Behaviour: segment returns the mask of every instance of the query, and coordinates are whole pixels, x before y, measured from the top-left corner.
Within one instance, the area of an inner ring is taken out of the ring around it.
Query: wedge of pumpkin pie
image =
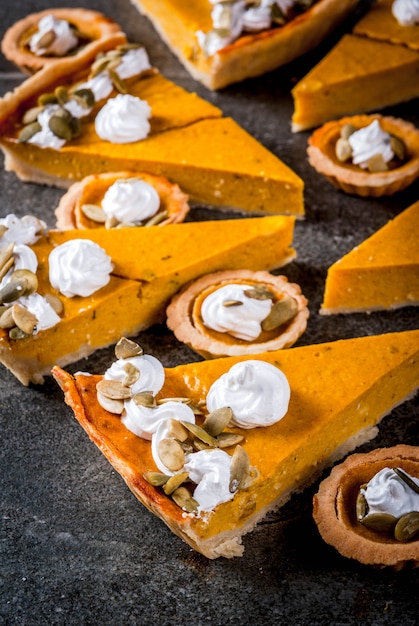
[[[151,66],[146,51],[138,45],[125,44],[98,56],[90,55],[90,64],[86,64],[86,59],[68,58],[50,68],[46,68],[29,78],[12,93],[0,100],[0,144],[5,154],[6,169],[15,171],[21,179],[67,187],[72,183],[89,175],[115,171],[145,172],[164,177],[177,184],[192,200],[218,207],[230,207],[254,213],[277,213],[303,215],[303,182],[293,171],[246,132],[232,118],[224,117],[220,109],[166,79]]]
[[[116,360],[102,376],[78,373],[73,376],[56,366],[53,373],[78,421],[144,505],[166,523],[172,531],[199,552],[210,558],[240,556],[243,552],[242,538],[271,510],[285,503],[291,495],[315,480],[324,467],[375,436],[380,419],[417,390],[419,378],[419,331],[407,331],[294,348],[247,357],[229,357],[163,369],[159,361],[150,355],[144,355],[138,345],[123,339],[116,346]]]
[[[193,77],[211,89],[219,89],[233,83],[271,71],[290,62],[313,49],[345,19],[357,5],[357,0],[323,0],[302,2],[265,0],[251,3],[238,0],[230,2],[199,0],[189,3],[179,0],[133,0],[133,4],[150,19],[159,34]]]
[[[292,131],[297,132],[320,125],[327,121],[349,115],[377,110],[419,97],[419,23],[401,26],[392,12],[393,0],[384,0],[374,3],[367,13],[356,25],[351,33],[344,35],[325,57],[296,84],[292,91],[294,102],[294,112],[292,118]]]
[[[367,312],[410,306],[417,306],[419,302],[419,244],[418,240],[419,224],[419,202],[416,202],[347,254],[328,269],[323,302],[319,313],[325,315],[340,313]]]
[[[163,321],[166,307],[171,297],[186,283],[209,271],[247,267],[270,269],[285,264],[296,256],[292,246],[294,218],[279,216],[230,220],[223,221],[224,237],[220,241],[218,221],[173,224],[163,227],[106,229],[55,231],[45,232],[45,225],[30,217],[20,219],[12,215],[0,221],[1,234],[0,245],[0,360],[24,384],[41,382],[54,364],[68,364],[118,340],[121,334],[133,335],[153,324]]]

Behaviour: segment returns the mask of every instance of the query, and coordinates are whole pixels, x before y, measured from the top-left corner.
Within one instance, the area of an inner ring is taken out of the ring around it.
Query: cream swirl
[[[202,319],[205,326],[218,332],[227,333],[237,338],[247,341],[252,341],[258,337],[262,331],[261,323],[268,315],[272,306],[272,299],[260,300],[246,296],[244,291],[253,289],[251,285],[230,283],[220,287],[208,295],[202,303],[201,312]],[[237,304],[229,306],[225,304],[233,301]]]
[[[408,513],[415,511],[419,511],[419,493],[417,493],[401,478],[391,468],[384,468],[376,474],[373,477],[368,483],[366,488],[361,490],[367,501],[368,509],[368,514],[379,513],[386,513],[398,518]],[[419,487],[419,479],[409,476],[414,483]]]
[[[163,366],[158,359],[150,355],[142,355],[123,359],[119,359],[112,364],[105,372],[104,377],[107,380],[115,380],[121,382],[125,380],[127,373],[125,369],[126,365],[131,365],[139,371],[139,377],[137,381],[132,384],[131,389],[133,395],[140,392],[149,391],[156,395],[160,390],[164,383],[165,375]]]
[[[49,256],[49,277],[51,285],[66,297],[81,296],[86,297],[108,284],[113,266],[110,258],[100,246],[88,239],[74,239],[66,242],[53,249]]]
[[[121,79],[127,79],[152,68],[147,53],[144,47],[139,47],[128,50],[123,56],[120,63],[115,70]]]
[[[53,15],[49,14],[40,19],[38,23],[38,30],[31,38],[29,44],[31,52],[38,56],[63,56],[78,45],[78,39],[72,30],[69,23],[65,20],[56,19]],[[51,32],[51,42],[45,45],[45,39]]]
[[[395,0],[392,5],[392,13],[393,15],[401,26],[412,26],[419,23],[419,0]]]
[[[130,178],[117,180],[106,192],[102,201],[102,208],[108,217],[115,217],[119,222],[137,224],[155,215],[159,208],[160,204],[160,199],[159,195],[154,187],[141,179]]]
[[[145,138],[149,134],[150,128],[149,119],[151,115],[151,109],[147,102],[129,94],[118,94],[117,96],[108,100],[96,117],[95,122],[95,126],[96,132],[101,139],[107,140],[113,143],[131,143]]]
[[[248,429],[261,426],[269,426],[279,421],[287,413],[290,396],[290,388],[286,376],[276,367],[266,362],[255,360],[247,360],[235,364],[228,372],[224,374],[211,385],[206,399],[207,407],[210,412],[226,406],[231,408],[234,416],[230,425]]]
[[[371,124],[354,132],[349,136],[348,141],[352,149],[352,162],[364,169],[368,167],[368,163],[371,158],[377,155],[381,155],[386,163],[390,161],[395,156],[390,144],[391,136],[382,129],[378,120],[374,120]]]
[[[225,452],[219,449],[201,451],[187,455],[184,468],[189,474],[190,479],[197,484],[193,494],[194,499],[198,502],[198,513],[211,511],[219,504],[233,499],[235,494],[230,491],[230,475],[231,457]]]
[[[170,419],[176,419],[195,423],[195,418],[192,410],[185,403],[173,401],[169,401],[151,408],[137,405],[134,400],[127,400],[124,404],[124,412],[122,413],[121,420],[126,428],[138,436],[151,441],[153,433],[155,433],[160,423],[165,423]]]
[[[46,299],[40,294],[35,292],[27,296],[21,297],[18,302],[36,316],[37,320],[38,320],[34,334],[36,334],[40,331],[45,330],[54,326],[59,323],[61,319]]]
[[[154,410],[159,412],[159,420],[155,429],[151,437],[151,446],[153,459],[158,469],[163,473],[167,475],[172,475],[176,473],[167,467],[159,455],[159,444],[163,439],[172,438],[170,426],[170,420],[175,420],[187,422],[195,424],[195,416],[192,410],[184,403],[172,401],[168,401]]]
[[[13,242],[16,244],[33,244],[38,240],[42,232],[46,227],[45,222],[33,216],[28,215],[21,218],[19,218],[14,214],[9,214],[4,218],[0,218],[0,225],[4,226],[8,229],[3,234],[0,240],[0,247],[5,243]]]

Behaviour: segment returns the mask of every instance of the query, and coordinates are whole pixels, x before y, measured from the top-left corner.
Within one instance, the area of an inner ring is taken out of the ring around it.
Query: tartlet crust
[[[419,477],[419,447],[400,444],[394,447],[377,449],[365,454],[359,453],[349,456],[343,463],[334,467],[328,478],[322,481],[318,491],[313,500],[313,516],[323,540],[338,550],[343,556],[354,559],[364,564],[380,567],[391,567],[398,570],[408,566],[419,567],[419,539],[406,543],[401,543],[389,536],[380,535],[370,530],[356,520],[355,500],[360,486],[370,480],[377,472],[386,467],[400,467],[412,476]]]
[[[61,198],[55,211],[56,221],[56,228],[61,230],[80,229],[89,229],[103,227],[103,224],[94,221],[85,216],[82,210],[83,204],[100,204],[106,191],[118,180],[132,178],[140,178],[155,188],[160,198],[160,206],[159,211],[167,211],[167,217],[159,223],[160,226],[183,222],[189,211],[188,196],[184,194],[178,185],[170,182],[167,178],[150,174],[145,172],[114,172],[90,175],[78,182],[72,184],[68,190]]]
[[[177,294],[173,297],[167,309],[167,325],[174,333],[176,337],[206,359],[228,356],[235,356],[248,355],[287,348],[293,345],[306,329],[309,312],[307,305],[307,300],[301,292],[299,285],[289,282],[285,276],[276,276],[264,271],[237,270],[233,271],[227,270],[205,275],[186,286]],[[205,327],[200,318],[200,304],[196,304],[200,295],[215,288],[230,283],[247,283],[266,286],[275,294],[277,301],[284,296],[290,296],[296,300],[298,307],[295,317],[288,323],[273,331],[264,332],[259,339],[251,342],[238,339],[227,333],[222,333],[214,331]]]
[[[314,131],[308,141],[307,153],[310,165],[329,180],[333,185],[347,193],[367,197],[379,197],[385,195],[392,195],[404,189],[413,183],[419,177],[419,130],[412,124],[402,119],[375,114],[350,116],[328,122]],[[348,162],[340,163],[335,155],[335,144],[340,135],[341,128],[346,124],[352,124],[357,130],[367,126],[375,120],[378,120],[383,130],[402,139],[407,149],[408,157],[406,161],[399,166],[384,172],[369,173]]]
[[[101,51],[104,44],[111,37],[118,35],[126,39],[119,25],[111,19],[99,12],[80,8],[54,8],[28,15],[11,26],[6,32],[1,43],[1,50],[6,58],[28,74],[32,74],[47,66],[51,66],[66,57],[84,56],[86,52],[96,54]],[[86,36],[87,43],[77,48],[63,57],[51,56],[39,56],[31,52],[29,48],[22,41],[31,31],[35,32],[39,20],[48,15],[52,15],[58,19],[65,20],[76,26],[78,30]]]

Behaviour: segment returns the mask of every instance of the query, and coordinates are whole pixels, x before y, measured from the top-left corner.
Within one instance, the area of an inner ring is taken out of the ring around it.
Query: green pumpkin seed
[[[358,494],[356,501],[356,513],[357,519],[358,521],[362,521],[367,514],[368,512],[368,506],[367,501],[364,494],[360,491]]]
[[[23,127],[18,136],[18,142],[23,143],[27,142],[35,135],[40,132],[42,128],[39,122],[35,121]]]
[[[341,127],[341,129],[340,134],[342,138],[346,140],[356,131],[356,127],[353,125],[349,123],[345,124]]]
[[[156,401],[154,396],[151,391],[142,391],[144,392],[139,392],[134,395],[132,399],[137,406],[142,406],[146,408],[156,408]]]
[[[120,93],[122,94],[126,94],[128,92],[127,87],[123,79],[121,79],[117,73],[113,69],[109,69],[109,76],[115,89]]]
[[[39,50],[47,48],[53,44],[56,38],[56,35],[53,30],[52,30],[45,32],[38,41],[36,45],[37,49]]]
[[[89,109],[93,107],[95,103],[95,99],[94,94],[92,90],[88,88],[81,88],[76,90],[72,94],[73,98],[85,109]]]
[[[225,432],[221,432],[217,437],[218,447],[222,449],[234,446],[241,443],[244,439],[244,436],[237,433]]]
[[[188,472],[181,472],[170,477],[164,485],[163,490],[166,495],[170,495],[184,483],[189,477]]]
[[[126,375],[123,381],[123,385],[128,387],[132,386],[135,382],[137,382],[140,377],[140,372],[132,363],[128,362],[122,367]]]
[[[30,335],[25,333],[23,330],[18,327],[13,327],[9,332],[9,338],[13,340],[18,340],[26,338],[30,336]]]
[[[3,277],[14,263],[14,255],[13,257],[14,249],[14,242],[11,242],[4,247],[4,248],[0,250],[0,279]],[[7,267],[7,269],[3,268]]]
[[[131,398],[131,390],[127,387],[124,386],[122,382],[115,380],[109,380],[103,379],[97,383],[96,390],[104,396],[114,400],[123,400]]]
[[[174,438],[181,443],[185,442],[188,438],[189,434],[187,430],[177,419],[171,419],[167,421],[168,432],[170,436]]]
[[[180,421],[181,424],[197,438],[205,443],[211,447],[217,447],[217,440],[212,436],[205,430],[196,424],[184,421]]]
[[[155,214],[155,215],[145,222],[144,226],[147,227],[158,225],[166,219],[168,215],[168,211],[161,211]]]
[[[397,518],[389,514],[385,513],[372,513],[367,515],[361,520],[360,520],[362,524],[371,530],[378,532],[392,532],[397,522]]]
[[[337,140],[335,147],[335,152],[337,159],[341,162],[345,162],[349,160],[352,154],[352,149],[350,144],[348,140],[342,137]]]
[[[30,311],[25,307],[15,303],[12,307],[12,315],[15,323],[17,327],[27,335],[33,334],[36,329],[38,322],[37,317]]]
[[[158,486],[163,486],[168,481],[170,477],[167,475],[157,472],[156,472],[151,471],[147,472],[143,475],[147,482],[152,485],[157,487]]]
[[[390,140],[390,146],[394,153],[397,159],[401,161],[405,161],[407,156],[407,149],[405,144],[398,136],[391,135]]]
[[[275,303],[272,307],[270,312],[266,318],[262,321],[261,326],[264,331],[268,331],[273,330],[291,321],[296,315],[298,311],[298,303],[293,297],[286,296]]]
[[[50,104],[57,104],[57,99],[54,93],[46,93],[42,94],[38,97],[37,102],[38,106],[44,107]]]
[[[419,511],[415,511],[406,514],[401,517],[398,521],[394,529],[394,534],[396,539],[401,542],[405,543],[419,538]]]
[[[38,283],[36,275],[32,272],[28,270],[18,270],[12,273],[10,280],[0,291],[0,303],[10,303],[20,298],[20,297],[29,295],[36,290]]]
[[[393,468],[393,470],[415,493],[419,494],[419,486],[413,481],[409,475],[404,472],[401,468]]]
[[[57,137],[66,141],[70,141],[73,135],[73,131],[70,122],[60,115],[54,113],[49,120],[48,124],[49,128]]]
[[[286,19],[284,14],[282,10],[279,5],[274,2],[274,3],[271,4],[271,21],[275,24],[281,26],[285,24],[286,23]]]
[[[163,464],[171,471],[176,472],[183,467],[185,460],[185,454],[179,442],[174,439],[168,438],[163,438],[158,444],[158,454]]]
[[[229,407],[222,407],[215,410],[208,414],[203,424],[204,430],[208,432],[211,436],[215,437],[221,433],[227,426],[231,421],[233,417],[233,410]]]
[[[12,307],[3,307],[2,312],[0,318],[0,328],[5,329],[9,329],[14,327],[15,325],[12,312]]]
[[[274,298],[274,294],[267,286],[263,285],[256,285],[250,289],[244,290],[244,296],[251,298],[258,300],[266,300]]]
[[[61,105],[63,105],[68,102],[69,98],[69,93],[67,88],[63,86],[57,86],[55,90],[54,89],[54,94],[56,98],[58,103]]]
[[[44,109],[44,107],[38,106],[34,106],[36,107],[32,107],[25,112],[22,118],[22,123],[26,125],[37,121],[38,116]]]
[[[126,359],[144,355],[143,354],[143,349],[136,343],[124,337],[122,337],[117,343],[115,347],[115,355],[117,359]]]
[[[238,300],[224,300],[221,304],[225,307],[229,307],[242,306],[244,303],[242,301]]]
[[[248,454],[242,446],[237,445],[233,454],[230,467],[230,480],[229,489],[231,493],[234,493],[245,485],[250,474],[250,462]]]
[[[383,156],[380,154],[376,154],[369,159],[367,168],[369,172],[374,173],[376,173],[388,171],[388,166],[384,160]]]
[[[197,512],[199,504],[191,495],[187,488],[181,486],[172,493],[171,496],[175,503],[183,510],[189,513],[193,513]]]

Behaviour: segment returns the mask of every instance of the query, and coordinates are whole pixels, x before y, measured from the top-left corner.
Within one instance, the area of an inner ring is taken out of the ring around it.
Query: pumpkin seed
[[[170,477],[164,485],[163,490],[166,495],[170,495],[177,489],[187,480],[189,476],[188,472],[181,472]]]
[[[50,104],[55,104],[57,103],[57,99],[54,93],[44,93],[39,96],[37,100],[37,105],[43,107]]]
[[[144,391],[136,393],[133,397],[133,400],[137,406],[142,406],[148,408],[154,408],[156,405],[156,401],[154,396],[151,391]]]
[[[129,399],[131,396],[131,390],[127,387],[124,386],[122,382],[115,380],[111,380],[103,379],[97,383],[96,388],[98,392],[107,397],[114,400],[120,400]]]
[[[1,224],[0,227],[0,239],[5,233],[6,231],[7,233],[8,227],[3,224]]]
[[[23,330],[16,326],[12,328],[9,332],[9,338],[13,340],[17,340],[26,338],[30,336],[30,335],[25,333]]]
[[[0,269],[2,273],[1,277],[3,277],[11,266],[10,263],[10,259],[12,262],[12,266],[14,263],[14,259],[13,255],[15,242],[11,242],[6,246],[0,250]],[[9,268],[5,271],[2,271],[6,264]]]
[[[263,285],[256,285],[250,289],[244,290],[244,294],[248,297],[258,300],[265,300],[274,298],[274,294],[267,286]]]
[[[29,270],[18,270],[12,273],[10,280],[0,291],[0,303],[10,303],[16,300],[22,296],[30,295],[32,293],[36,290],[38,283],[36,275]]]
[[[171,496],[175,503],[183,510],[189,513],[193,513],[197,512],[199,504],[191,495],[187,488],[181,486],[172,493]]]
[[[0,328],[4,329],[8,329],[13,328],[15,324],[12,313],[12,308],[10,307],[6,307],[8,308],[3,309],[2,313],[0,317]]]
[[[193,450],[196,451],[201,451],[213,449],[215,447],[208,444],[197,438],[194,438],[193,443]]]
[[[389,171],[387,170],[389,169],[382,155],[383,154],[376,154],[369,159],[367,168],[369,172],[374,173]]]
[[[349,123],[345,124],[341,127],[341,129],[340,134],[342,138],[346,140],[356,131],[356,127],[353,125]]]
[[[120,93],[122,94],[126,94],[128,92],[127,87],[123,79],[121,79],[117,73],[113,69],[109,69],[109,76],[115,89]]]
[[[174,419],[167,420],[168,431],[171,437],[175,438],[177,440],[182,443],[188,439],[189,434],[187,430],[178,420]]]
[[[97,398],[98,402],[103,408],[111,413],[117,414],[121,414],[124,409],[124,401],[122,400],[109,398],[98,391],[97,394]]]
[[[409,475],[404,472],[401,468],[393,468],[393,470],[414,492],[419,494],[419,486],[413,481]]]
[[[41,131],[42,128],[39,122],[35,121],[23,127],[18,136],[18,143],[24,143],[28,141],[36,134]]]
[[[398,136],[390,135],[390,146],[394,153],[397,158],[401,161],[405,161],[407,154],[407,149],[405,144]]]
[[[52,294],[45,294],[44,297],[53,309],[58,315],[62,314],[64,310],[64,306],[60,298]]]
[[[167,475],[158,472],[148,471],[150,472],[146,472],[143,476],[151,485],[156,486],[162,486],[168,481],[170,477]]]
[[[221,432],[217,437],[218,448],[226,448],[234,446],[240,443],[244,440],[244,436],[237,433],[225,432]]]
[[[13,256],[7,260],[0,269],[0,281],[2,280],[9,270],[14,264],[14,258]]]
[[[143,354],[143,349],[136,343],[124,337],[122,337],[117,343],[115,347],[115,355],[117,359],[126,359],[144,355]]]
[[[57,114],[52,115],[48,123],[49,128],[57,137],[66,141],[70,141],[73,135],[73,131],[69,120],[66,119],[57,113]]]
[[[225,307],[229,307],[242,306],[244,303],[242,301],[238,300],[224,300],[221,304]]]
[[[113,216],[112,216],[108,218],[107,217],[105,224],[105,228],[110,229],[118,226],[119,224],[118,220]]]
[[[40,106],[34,106],[36,107],[32,107],[25,112],[22,118],[22,123],[26,125],[37,121],[38,115],[43,111],[44,107]]]
[[[413,511],[401,516],[396,525],[394,529],[394,534],[396,539],[401,542],[405,543],[414,540],[419,537],[419,511]]]
[[[53,44],[56,38],[56,35],[53,30],[52,30],[45,32],[38,41],[36,46],[38,50],[42,49],[47,48]]]
[[[274,24],[282,26],[286,23],[286,19],[284,14],[282,10],[279,5],[275,2],[271,4],[271,20]]]
[[[124,54],[129,51],[135,49],[143,48],[144,47],[137,43],[125,43],[117,46],[117,50]]]
[[[389,514],[385,513],[372,513],[367,515],[361,520],[361,523],[371,530],[378,532],[392,532],[397,522],[397,518]]]
[[[30,311],[25,307],[15,303],[12,307],[12,315],[15,323],[17,327],[21,330],[27,335],[33,334],[36,329],[38,322],[37,317]]]
[[[352,154],[352,149],[350,144],[348,140],[341,136],[337,141],[335,147],[335,152],[337,159],[341,162],[345,162],[349,160]]]
[[[160,224],[163,220],[167,218],[168,214],[169,213],[165,210],[166,211],[161,211],[155,214],[155,215],[145,222],[144,226],[147,227],[154,226]]]
[[[217,440],[212,436],[205,430],[196,424],[184,421],[180,421],[181,424],[196,437],[211,447],[217,447]]]
[[[221,433],[227,426],[231,421],[233,417],[233,410],[229,407],[222,407],[215,410],[208,414],[203,424],[203,428],[212,436],[215,437]]]
[[[82,88],[75,90],[72,94],[73,98],[85,109],[89,109],[95,105],[95,99],[94,94],[92,90],[88,88]]]
[[[233,454],[230,467],[230,480],[229,489],[231,493],[235,493],[239,489],[244,486],[250,474],[250,462],[248,454],[242,446],[237,445]]]
[[[158,444],[158,454],[163,464],[171,471],[175,472],[179,470],[183,467],[185,459],[185,454],[179,442],[174,439],[168,438],[163,438]]]
[[[357,519],[358,521],[362,521],[367,514],[368,512],[368,506],[367,501],[364,494],[360,491],[358,494],[356,501],[356,513]]]
[[[123,369],[126,374],[126,375],[123,381],[123,385],[127,387],[129,387],[133,385],[140,377],[140,372],[132,363],[128,362],[124,364]]]
[[[261,326],[263,330],[268,331],[272,330],[288,322],[295,317],[298,311],[298,303],[293,297],[286,296],[275,303],[272,307],[270,312],[266,318],[262,321]]]
[[[69,93],[67,88],[63,86],[57,86],[54,91],[54,94],[57,100],[60,105],[63,105],[68,102],[69,98]]]

